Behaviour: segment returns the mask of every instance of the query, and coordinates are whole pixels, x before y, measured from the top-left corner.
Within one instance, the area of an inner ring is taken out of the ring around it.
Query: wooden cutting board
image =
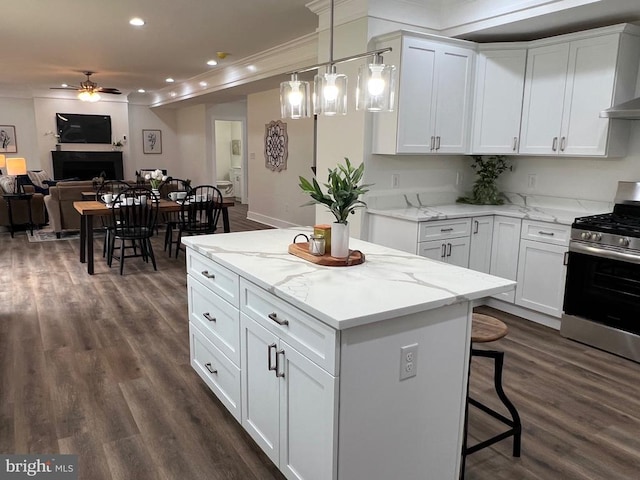
[[[309,253],[309,242],[302,242],[300,243],[293,243],[289,245],[288,250],[289,253],[304,259],[312,263],[327,266],[339,267],[359,265],[365,261],[365,255],[358,250],[350,250],[349,258],[345,259],[334,258],[328,254],[319,256]]]

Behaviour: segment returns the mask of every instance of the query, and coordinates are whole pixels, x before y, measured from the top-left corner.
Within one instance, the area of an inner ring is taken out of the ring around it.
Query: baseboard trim
[[[271,217],[254,212],[248,210],[247,215],[247,219],[253,221],[267,225],[277,228],[284,228],[299,227],[300,225],[295,224]]]
[[[561,320],[542,313],[536,312],[520,306],[502,301],[494,298],[486,298],[481,304],[503,311],[510,314],[515,315],[556,330],[560,330]]]

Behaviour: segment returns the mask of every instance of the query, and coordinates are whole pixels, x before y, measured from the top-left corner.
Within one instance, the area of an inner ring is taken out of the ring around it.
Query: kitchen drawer
[[[239,341],[239,310],[214,293],[189,274],[187,278],[188,288],[189,318],[213,344],[238,366],[240,364]]]
[[[418,236],[419,234],[418,242],[446,239],[465,236],[469,237],[471,229],[471,218],[463,218],[456,220],[430,221],[424,222],[420,222]]]
[[[562,225],[554,223],[523,220],[522,225],[521,238],[524,239],[565,246],[569,245],[571,227],[566,225]]]
[[[241,402],[240,389],[241,382],[240,369],[235,365],[217,348],[207,338],[191,321],[189,324],[191,365],[208,386],[239,422],[241,421]]]
[[[208,288],[236,307],[239,307],[239,276],[231,271],[192,249],[187,249],[187,273],[200,281]]]
[[[259,287],[241,278],[240,282],[241,296],[241,312],[245,314],[291,345],[304,355],[331,374],[337,376],[338,372],[337,346],[338,336],[336,331],[309,315]]]

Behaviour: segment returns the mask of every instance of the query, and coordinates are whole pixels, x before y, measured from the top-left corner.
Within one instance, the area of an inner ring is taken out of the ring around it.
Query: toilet
[[[217,187],[220,191],[222,193],[223,197],[233,197],[234,195],[233,183],[231,181],[225,180],[218,180],[217,183]]]

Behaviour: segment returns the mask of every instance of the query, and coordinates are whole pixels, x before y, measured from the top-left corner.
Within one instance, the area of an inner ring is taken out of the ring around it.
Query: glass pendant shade
[[[347,76],[343,74],[337,74],[335,70],[335,66],[329,66],[325,74],[319,74],[314,77],[314,114],[327,116],[346,115],[347,111]]]
[[[297,74],[293,73],[290,81],[280,83],[280,94],[281,114],[282,118],[287,118],[294,119],[310,117],[310,87],[309,82],[303,81],[298,81]]]
[[[363,65],[359,68],[356,101],[356,109],[374,112],[388,112],[393,111],[395,100],[395,76],[396,70],[395,66],[382,64],[382,56],[376,55],[373,63]]]
[[[101,97],[98,93],[84,90],[78,94],[78,99],[85,102],[95,102],[99,101]]]

